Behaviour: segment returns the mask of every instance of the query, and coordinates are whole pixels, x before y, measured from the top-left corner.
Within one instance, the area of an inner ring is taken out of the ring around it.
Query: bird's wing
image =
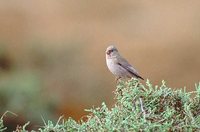
[[[136,77],[141,79],[144,80],[132,66],[133,65],[131,65],[123,58],[121,56],[117,62],[118,66],[119,65],[128,71],[128,72]]]

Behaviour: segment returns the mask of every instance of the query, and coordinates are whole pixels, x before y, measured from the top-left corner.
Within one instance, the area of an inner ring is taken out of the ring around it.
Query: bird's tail
[[[138,75],[136,77],[140,79],[144,80],[144,78]]]

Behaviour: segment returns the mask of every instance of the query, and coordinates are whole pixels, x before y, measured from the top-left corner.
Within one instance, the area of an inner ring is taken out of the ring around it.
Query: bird
[[[107,47],[106,52],[106,62],[107,66],[111,73],[115,75],[116,77],[116,81],[120,80],[118,79],[122,79],[133,78],[131,77],[144,80],[144,78],[140,76],[136,69],[130,64],[128,62],[125,58],[122,57],[118,51],[118,49],[113,45],[111,45]]]

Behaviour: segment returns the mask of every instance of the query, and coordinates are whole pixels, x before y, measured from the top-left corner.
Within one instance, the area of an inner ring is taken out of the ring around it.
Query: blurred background
[[[35,128],[43,124],[41,116],[46,120],[57,120],[62,114],[66,118],[71,117],[78,120],[85,114],[84,109],[99,106],[103,101],[111,107],[114,102],[114,94],[111,92],[115,90],[116,85],[114,76],[108,71],[105,61],[105,50],[108,45],[114,44],[128,61],[133,64],[142,76],[151,80],[152,84],[159,85],[164,78],[170,87],[174,88],[178,88],[186,86],[188,91],[194,90],[194,84],[199,82],[200,62],[199,56],[200,46],[200,0],[171,0],[167,1],[143,0],[125,0],[121,1],[111,0],[75,0],[43,1],[36,0],[32,1],[22,0],[17,0],[13,1],[0,1],[0,109],[1,115],[7,110],[17,113],[17,117],[9,114],[5,117],[5,125],[11,128],[15,128],[17,124],[22,124],[28,121],[32,121],[29,127]]]

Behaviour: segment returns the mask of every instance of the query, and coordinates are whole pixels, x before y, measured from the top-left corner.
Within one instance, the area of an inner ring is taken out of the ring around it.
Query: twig
[[[143,113],[145,119],[146,117],[146,113],[144,109],[142,100],[143,99],[139,98],[140,102],[141,110]]]

